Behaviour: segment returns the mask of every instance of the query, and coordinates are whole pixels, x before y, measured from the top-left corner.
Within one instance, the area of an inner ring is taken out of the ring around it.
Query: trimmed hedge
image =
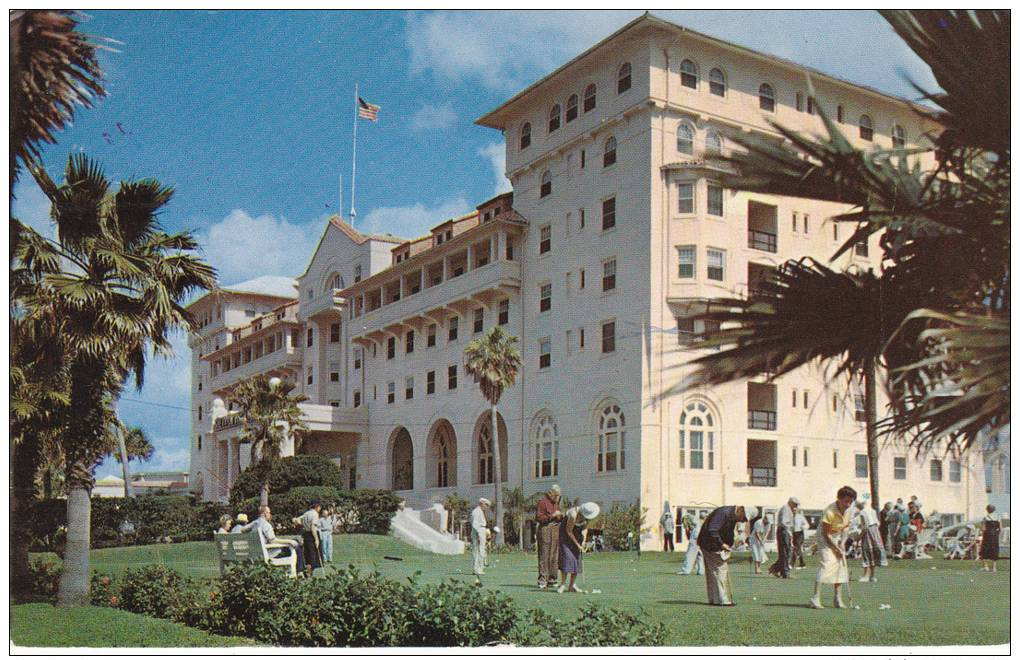
[[[160,565],[127,572],[119,585],[106,576],[93,577],[93,603],[181,622],[209,631],[249,637],[275,646],[334,647],[476,647],[503,641],[523,646],[653,646],[662,643],[666,626],[646,623],[643,617],[588,603],[574,621],[562,621],[537,608],[521,615],[509,597],[481,586],[452,580],[441,584],[418,586],[415,576],[404,582],[385,578],[377,572],[362,573],[352,567],[316,579],[290,579],[282,571],[263,565],[242,564],[231,567],[206,594],[198,583]]]
[[[92,498],[91,503],[91,542],[93,548],[97,548],[165,542],[178,542],[208,539],[217,526],[219,517],[230,509],[217,503],[198,502],[191,496],[163,495],[143,495],[133,498]],[[50,551],[62,555],[65,540],[66,512],[67,501],[62,499],[33,501],[25,518],[32,551]],[[130,533],[121,533],[121,524],[128,520],[134,528]]]
[[[318,455],[296,455],[278,459],[273,462],[269,477],[270,494],[288,492],[296,488],[311,486],[332,488],[338,490],[346,490],[346,475],[330,458]],[[260,494],[264,468],[260,462],[247,467],[236,479],[231,489],[229,500],[232,506],[237,506],[252,498],[257,498]]]
[[[284,493],[270,493],[269,502],[273,515],[273,523],[277,533],[288,534],[296,531],[290,520],[305,512],[310,501],[316,498],[337,508],[339,524],[337,531],[341,533],[358,533],[384,535],[389,533],[391,520],[399,505],[401,499],[389,490],[361,489],[346,491],[328,487],[305,486],[294,488]],[[246,512],[252,520],[258,514],[259,500],[257,496],[245,500],[238,505],[237,512]]]

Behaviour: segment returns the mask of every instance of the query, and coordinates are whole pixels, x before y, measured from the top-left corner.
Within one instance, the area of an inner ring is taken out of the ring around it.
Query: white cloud
[[[358,229],[369,233],[382,234],[388,233],[399,237],[412,238],[425,234],[435,225],[445,220],[468,213],[474,209],[461,195],[432,207],[427,207],[420,202],[409,206],[397,207],[379,207],[374,209],[358,222]]]
[[[503,11],[412,13],[406,17],[406,41],[411,54],[411,69],[416,75],[430,70],[440,80],[459,82],[479,82],[489,88],[508,91],[518,89],[533,80],[537,72],[545,72],[561,64],[611,33],[641,12],[635,11]]]
[[[15,199],[13,205],[13,213],[19,220],[44,236],[56,240],[56,233],[55,226],[49,216],[51,205],[48,199],[38,186],[32,176],[22,172],[21,179],[15,188]]]
[[[410,129],[416,133],[431,130],[441,130],[449,128],[454,124],[457,119],[457,115],[450,105],[438,106],[430,104],[425,104],[416,112],[411,121]]]
[[[501,142],[493,142],[477,150],[479,155],[489,160],[496,181],[493,194],[495,196],[512,190],[511,182],[505,177],[505,143]]]
[[[231,284],[264,275],[276,275],[294,277],[303,271],[324,229],[325,217],[311,222],[300,224],[291,223],[285,218],[266,214],[253,217],[243,210],[235,209],[222,220],[198,233],[206,261],[218,269],[219,279],[222,284]]]

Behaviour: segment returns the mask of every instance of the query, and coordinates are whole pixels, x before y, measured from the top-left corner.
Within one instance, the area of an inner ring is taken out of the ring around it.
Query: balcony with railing
[[[748,429],[774,431],[777,427],[777,387],[773,384],[765,383],[747,382],[747,389]]]
[[[260,374],[283,377],[296,374],[302,365],[303,350],[300,346],[300,324],[290,319],[279,319],[202,358],[210,364],[210,387],[214,392],[228,389],[241,380]]]
[[[773,467],[752,467],[748,467],[749,475],[749,485],[761,487],[777,487],[777,470]]]
[[[773,253],[778,251],[777,231],[778,227],[778,210],[776,206],[754,201],[748,201],[748,248]]]
[[[348,294],[351,311],[350,329],[353,341],[379,341],[388,334],[401,332],[404,327],[418,327],[426,323],[443,323],[451,312],[462,316],[478,306],[489,306],[519,291],[521,284],[520,245],[521,227],[493,221],[455,238],[436,250],[417,255],[390,270],[395,271],[387,277],[375,276]]]
[[[311,299],[304,301],[301,305],[301,315],[305,318],[310,319],[325,315],[330,315],[339,318],[342,313],[342,307],[346,301],[340,294],[343,289],[328,287]]]
[[[747,465],[749,481],[748,485],[759,487],[777,487],[777,445],[775,441],[747,439]]]

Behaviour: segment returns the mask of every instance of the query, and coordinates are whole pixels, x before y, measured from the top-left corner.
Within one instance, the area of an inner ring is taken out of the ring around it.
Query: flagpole
[[[352,228],[354,227],[356,218],[355,201],[356,167],[356,155],[357,133],[358,117],[359,111],[358,104],[358,86],[356,82],[355,91],[353,140],[352,155],[352,176],[351,187],[352,185],[350,219]]]

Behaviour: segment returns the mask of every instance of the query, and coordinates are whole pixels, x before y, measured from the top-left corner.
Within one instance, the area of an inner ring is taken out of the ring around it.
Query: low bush
[[[626,550],[631,549],[628,540],[628,533],[632,534],[633,543],[638,543],[640,538],[640,532],[647,509],[642,508],[638,505],[621,506],[615,503],[610,510],[602,512],[598,519],[589,526],[595,529],[601,528],[607,550]]]
[[[636,615],[626,613],[615,608],[603,608],[596,604],[590,603],[583,606],[577,617],[571,621],[561,620],[540,609],[529,610],[519,620],[509,636],[509,642],[519,646],[584,647],[614,646],[655,646],[663,644],[667,627],[661,623],[648,623],[641,609]]]
[[[421,587],[415,595],[414,606],[410,610],[410,646],[449,647],[458,646],[475,647],[508,639],[518,617],[511,599],[503,594],[485,589],[477,584],[467,584],[451,580],[445,583]]]
[[[345,490],[347,481],[346,476],[342,469],[325,456],[315,455],[297,455],[273,461],[269,478],[270,493],[284,493],[301,486],[312,486],[334,488],[338,490]],[[236,507],[246,500],[259,497],[265,468],[262,463],[254,463],[240,473],[230,491],[230,503]]]
[[[31,593],[44,596],[51,597],[56,595],[58,590],[61,573],[61,568],[50,562],[43,561],[29,562],[29,570],[31,578]]]
[[[327,487],[306,486],[292,489],[284,493],[270,493],[269,503],[273,513],[273,523],[278,534],[290,534],[299,531],[290,521],[305,512],[310,501],[315,498],[325,503],[334,504],[337,509],[338,525],[336,530],[340,533],[352,533],[385,535],[389,533],[392,518],[399,505],[400,499],[390,491],[366,489],[343,491]],[[252,520],[258,513],[259,497],[252,497],[238,504],[237,512],[246,512]]]
[[[115,579],[111,576],[103,574],[93,574],[91,581],[90,594],[90,600],[92,605],[109,607],[119,607],[121,603],[120,589]]]
[[[159,565],[151,565],[136,569],[125,570],[120,588],[120,607],[134,613],[182,622],[186,619],[185,613],[194,608],[199,598],[198,586],[190,579],[167,567]]]

